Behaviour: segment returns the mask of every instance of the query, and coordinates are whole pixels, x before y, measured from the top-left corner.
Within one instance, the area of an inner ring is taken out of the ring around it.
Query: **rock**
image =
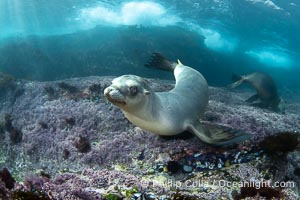
[[[155,194],[150,192],[149,193],[145,193],[144,198],[145,196],[145,200],[156,200],[157,199]]]
[[[193,170],[192,166],[184,165],[183,167],[183,171],[186,173],[191,173]]]
[[[143,198],[142,199],[142,194],[140,193],[137,193],[133,194],[133,195],[131,199],[132,200],[142,200]]]
[[[167,164],[167,168],[169,172],[174,173],[176,173],[180,171],[182,167],[177,161],[169,161]]]

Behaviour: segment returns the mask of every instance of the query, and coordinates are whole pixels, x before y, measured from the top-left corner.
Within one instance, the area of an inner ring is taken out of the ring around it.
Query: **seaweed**
[[[172,173],[175,173],[179,172],[182,168],[182,166],[176,161],[169,161],[167,164],[167,170]]]
[[[271,198],[281,199],[282,197],[282,195],[281,188],[275,188],[277,189],[270,187],[263,187],[257,188],[253,186],[245,186],[240,188],[240,193],[234,196],[234,200],[239,200],[244,199],[248,197],[254,197],[258,195],[261,197],[265,197],[267,199],[273,199]]]
[[[102,89],[101,84],[93,84],[88,87],[88,88],[91,92],[96,93],[100,93]]]
[[[5,114],[4,114],[3,120],[4,118],[3,126],[4,124],[4,129],[9,132],[10,130],[14,129],[12,125],[12,115],[7,113]]]
[[[15,128],[10,131],[9,132],[9,137],[12,143],[15,144],[19,143],[21,142],[23,137],[23,133],[20,131],[22,130],[16,129]]]
[[[44,183],[49,181],[50,180],[46,177],[34,175],[33,175],[26,177],[23,182],[24,182],[24,186],[25,185],[27,190],[32,191],[39,191],[43,189],[43,187]]]
[[[299,178],[300,176],[300,167],[296,168],[294,170],[294,175],[298,176]]]
[[[103,89],[101,85],[102,84],[96,84],[96,83],[91,85],[86,89],[84,90],[83,95],[84,95],[89,99],[92,101],[98,101],[102,95],[103,93]]]
[[[30,200],[51,200],[51,198],[45,193],[41,191],[26,191],[19,190],[12,192],[11,197],[11,199]]]
[[[91,145],[89,141],[86,137],[82,136],[79,136],[79,137],[76,141],[74,145],[80,153],[86,153],[90,151],[91,149]]]
[[[123,199],[120,195],[112,193],[108,193],[110,194],[105,195],[104,199],[107,200],[122,200]]]
[[[44,90],[49,99],[52,100],[56,99],[60,96],[58,94],[52,86],[46,86],[45,85]]]
[[[0,88],[3,89],[11,87],[13,87],[13,80],[15,80],[15,78],[13,76],[6,74],[0,72]]]
[[[0,199],[3,200],[8,200],[7,193],[8,192],[4,191],[0,186]]]
[[[55,94],[55,91],[53,87],[49,86],[45,86],[44,88],[44,92],[45,91],[47,95],[52,96]]]
[[[269,187],[263,187],[259,189],[259,193],[261,197],[265,197],[267,199],[273,199],[271,198],[281,199],[282,195],[282,193],[280,189],[276,189]]]
[[[247,187],[241,187],[240,189],[240,193],[242,198],[249,197],[253,197],[257,195],[258,191],[254,186],[251,186]]]
[[[65,120],[66,124],[71,125],[69,126],[74,126],[76,121],[75,118],[71,117],[70,118],[66,118]]]
[[[42,121],[41,121],[38,123],[42,129],[48,129],[49,128],[47,123],[46,123]]]
[[[130,189],[126,190],[125,195],[126,193],[126,198],[128,199],[132,198],[134,194],[139,192],[136,186],[133,186],[132,189]]]
[[[14,93],[14,99],[15,99],[21,96],[25,93],[25,89],[23,88],[17,88]]]
[[[0,170],[0,180],[1,180],[5,183],[5,187],[9,189],[15,188],[14,187],[14,185],[16,181],[15,180],[10,173],[7,168],[3,168],[1,172]]]
[[[58,82],[58,85],[61,89],[66,91],[71,94],[74,94],[80,91],[79,90],[77,87],[71,85],[64,82],[60,82],[59,84]]]
[[[184,194],[180,193],[182,192],[176,191],[176,193],[172,194],[171,197],[172,200],[195,200],[198,198],[194,197]]]
[[[70,151],[68,149],[64,149],[62,153],[62,158],[66,160],[67,159],[68,159],[70,155]]]
[[[285,155],[289,152],[291,152],[295,150],[299,144],[299,142],[297,134],[293,132],[284,132],[280,133],[275,134],[277,135],[272,135],[265,138],[259,145],[268,155],[274,156],[283,155],[281,154]]]
[[[137,157],[138,160],[144,160],[145,159],[145,155],[144,152],[145,154],[145,149],[143,149],[139,154]]]
[[[0,125],[0,135],[4,133],[5,132],[5,128],[3,122],[1,122]]]
[[[92,197],[94,196],[90,193],[81,189],[78,189],[74,191],[73,190],[72,194],[77,197],[83,200],[89,200],[96,199]]]
[[[9,114],[5,114],[4,117],[4,124],[3,122],[5,130],[9,133],[9,137],[12,143],[15,144],[16,144],[22,141],[23,133],[18,129],[13,126],[12,123],[13,120],[11,115]]]
[[[39,176],[46,178],[51,179],[51,175],[47,173],[44,171],[40,171]]]

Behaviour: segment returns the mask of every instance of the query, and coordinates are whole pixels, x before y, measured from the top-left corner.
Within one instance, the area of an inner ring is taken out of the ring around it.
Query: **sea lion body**
[[[250,74],[239,77],[237,81],[235,83],[231,84],[231,88],[234,88],[240,85],[245,82],[249,83],[256,91],[257,93],[252,96],[246,100],[246,102],[251,103],[257,100],[260,100],[260,102],[251,104],[253,105],[266,108],[277,111],[284,112],[284,109],[283,102],[278,93],[276,85],[272,77],[267,74],[259,72],[255,72]]]
[[[202,116],[208,103],[208,86],[206,81],[202,75],[197,71],[181,64],[178,64],[175,68],[174,72],[176,83],[175,88],[168,92],[153,92],[152,90],[147,98],[152,100],[146,102],[144,107],[136,112],[128,112],[124,110],[123,111],[125,115],[133,124],[138,124],[141,128],[160,135],[169,136],[181,133],[187,129],[187,125],[194,121],[196,119],[200,119]]]
[[[176,135],[185,131],[190,131],[203,141],[210,144],[221,145],[239,141],[248,138],[249,135],[221,125],[213,125],[207,122],[201,121],[203,115],[208,103],[208,86],[207,82],[201,73],[190,67],[183,65],[180,61],[176,63],[168,60],[160,54],[156,53],[148,65],[167,70],[173,71],[175,77],[176,83],[174,88],[167,92],[154,92],[146,80],[138,76],[132,75],[124,75],[114,79],[111,85],[104,90],[105,97],[112,103],[120,108],[129,121],[143,129],[162,136],[171,136]]]

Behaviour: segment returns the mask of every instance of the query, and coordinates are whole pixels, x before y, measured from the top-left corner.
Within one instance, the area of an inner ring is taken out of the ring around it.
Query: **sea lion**
[[[158,53],[154,53],[151,60],[146,66],[173,71],[176,81],[175,88],[167,92],[154,92],[146,80],[141,77],[133,75],[124,75],[117,78],[113,79],[112,84],[104,90],[105,97],[113,104],[119,107],[123,112],[129,121],[143,129],[162,136],[173,136],[181,133],[185,131],[191,132],[206,143],[216,145],[225,145],[234,143],[249,138],[250,135],[223,125],[213,124],[199,120],[202,118],[208,103],[208,85],[206,80],[201,73],[190,67],[183,65],[178,59],[178,64],[167,59]]]
[[[255,72],[250,74],[242,76],[233,75],[232,79],[236,81],[228,86],[231,88],[235,88],[242,84],[243,83],[247,82],[248,83],[255,89],[257,93],[253,95],[246,100],[247,103],[251,103],[251,105],[260,107],[270,109],[274,111],[283,113],[285,112],[285,108],[283,100],[282,100],[278,94],[276,85],[272,77],[267,74],[259,72]],[[258,100],[260,100],[260,102],[254,102]]]

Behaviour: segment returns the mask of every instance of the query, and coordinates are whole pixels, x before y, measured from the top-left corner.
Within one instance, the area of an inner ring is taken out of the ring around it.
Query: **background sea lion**
[[[210,144],[219,145],[229,144],[249,138],[250,135],[230,128],[225,126],[214,124],[200,120],[205,111],[208,101],[208,87],[207,82],[201,73],[189,67],[184,65],[179,61],[176,63],[164,58],[160,53],[154,53],[150,62],[145,66],[173,71],[176,81],[175,87],[171,91],[165,92],[154,92],[145,79],[134,75],[124,75],[113,80],[111,85],[104,90],[104,94],[109,101],[120,108],[128,119],[130,121],[141,128],[162,136],[171,136],[179,134],[185,131],[192,132],[203,141]]]
[[[231,88],[235,88],[245,82],[250,83],[252,87],[254,87],[257,92],[257,93],[253,95],[245,101],[252,104],[253,105],[264,108],[266,108],[283,113],[285,112],[284,102],[283,101],[278,94],[276,85],[272,78],[272,77],[267,74],[259,72],[255,72],[247,75],[241,76],[233,75],[232,79],[237,82],[235,82],[228,86]],[[253,102],[259,100],[261,101],[259,102],[253,103]]]

